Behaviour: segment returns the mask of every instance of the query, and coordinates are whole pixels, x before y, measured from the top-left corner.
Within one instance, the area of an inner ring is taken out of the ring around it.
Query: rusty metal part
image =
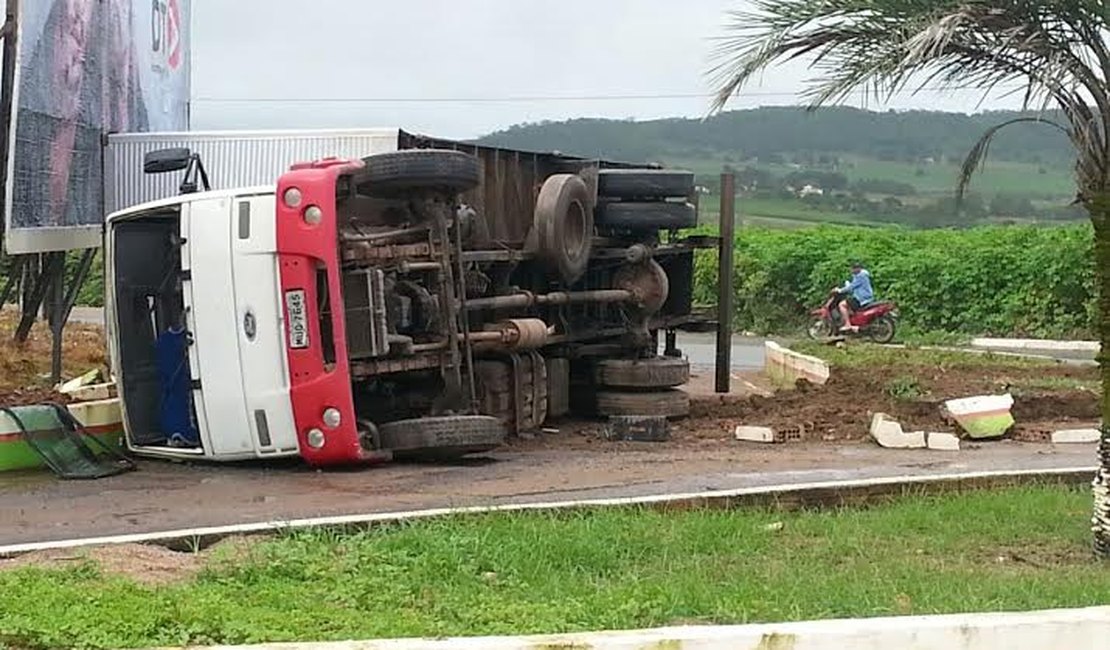
[[[439,271],[443,268],[441,263],[432,261],[426,262],[412,262],[403,260],[397,267],[398,271],[403,274],[426,271]]]
[[[625,254],[625,261],[631,264],[637,264],[642,263],[652,258],[652,250],[648,247],[642,244],[634,244],[626,249]]]
[[[470,338],[469,319],[467,313],[467,277],[464,270],[462,255],[463,251],[462,236],[462,225],[456,215],[454,226],[455,261],[457,266],[455,277],[459,284],[456,292],[459,302],[459,308],[456,312],[457,325],[461,330],[461,341],[465,357],[470,398],[470,409],[473,411],[477,409],[477,396],[474,369],[473,347]]]
[[[500,334],[500,344],[511,350],[532,350],[540,348],[547,344],[548,336],[548,326],[543,320],[532,318],[510,319],[493,324],[488,329]]]
[[[376,245],[366,242],[350,242],[344,244],[341,248],[342,259],[346,262],[355,262],[359,261],[372,262],[386,262],[399,259],[410,261],[414,258],[419,259],[426,259],[434,256],[438,257],[440,253],[438,249],[434,249],[432,245],[426,242],[412,244]]]
[[[570,362],[567,358],[557,357],[547,357],[546,362],[548,389],[547,395],[548,403],[548,418],[554,418],[561,417],[569,413],[569,390]]]
[[[657,313],[665,303],[669,292],[669,279],[664,269],[655,260],[648,260],[646,263],[624,266],[614,275],[613,281],[616,286],[633,294],[632,302],[641,315],[649,315]]]
[[[436,354],[418,354],[411,356],[360,361],[352,361],[350,365],[350,371],[353,378],[357,379],[392,373],[419,370],[424,370],[441,366],[441,354]]]
[[[422,226],[367,233],[344,230],[340,232],[340,240],[345,243],[364,242],[378,245],[420,236],[426,237],[429,231],[427,224]],[[412,243],[403,241],[399,243]]]
[[[453,393],[462,389],[462,376],[459,334],[460,311],[455,283],[455,275],[451,262],[451,241],[447,226],[447,215],[441,210],[437,210],[432,215],[436,240],[440,247],[440,261],[442,269],[438,276],[441,302],[439,307],[446,312],[441,320],[442,334],[447,343],[447,356],[441,368],[445,384],[445,393]],[[442,207],[442,204],[434,203],[431,207]]]
[[[539,305],[565,305],[569,304],[623,302],[634,300],[633,292],[621,289],[607,289],[570,292],[554,292],[546,294],[535,294],[527,291],[523,291],[505,296],[498,296],[476,299],[468,301],[468,310],[488,309],[523,308]]]

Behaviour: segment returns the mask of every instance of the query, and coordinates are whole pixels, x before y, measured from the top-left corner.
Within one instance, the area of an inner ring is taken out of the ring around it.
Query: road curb
[[[972,348],[995,350],[1028,350],[1066,352],[1085,352],[1097,354],[1100,350],[1100,344],[1096,341],[1073,341],[1030,339],[982,338],[976,338],[971,341]]]
[[[633,650],[695,648],[702,650],[731,650],[739,648],[762,650],[893,650],[903,649],[926,650],[1103,650],[1110,633],[1110,607],[1030,612],[851,619],[756,625],[671,627],[633,631],[594,632],[560,635],[488,637],[269,644],[246,646],[215,646],[207,650],[443,650],[531,650],[557,648],[588,648],[592,650]]]
[[[1038,484],[1090,485],[1097,470],[1095,466],[1045,470],[1025,470],[940,474],[928,476],[898,476],[849,481],[832,481],[686,493],[673,493],[635,497],[518,503],[500,505],[439,508],[411,511],[358,514],[191,528],[164,531],[14,544],[0,546],[0,558],[38,551],[134,543],[159,545],[182,551],[193,551],[205,548],[227,537],[270,534],[283,531],[318,528],[359,529],[384,524],[441,517],[553,510],[593,509],[611,507],[642,507],[663,510],[684,510],[702,508],[769,507],[779,509],[834,507],[871,503],[907,494],[937,494]]]

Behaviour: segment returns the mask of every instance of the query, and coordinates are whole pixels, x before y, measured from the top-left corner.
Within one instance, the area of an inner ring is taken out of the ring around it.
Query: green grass
[[[644,627],[691,622],[736,623],[820,618],[1034,609],[1110,603],[1110,565],[1096,563],[1089,549],[1090,490],[1044,487],[937,497],[911,497],[870,509],[827,512],[715,511],[660,512],[609,510],[583,513],[490,515],[398,525],[344,536],[326,532],[296,534],[260,543],[248,553],[214,563],[195,579],[169,586],[143,587],[123,578],[103,575],[90,563],[64,570],[22,569],[0,572],[0,646],[24,648],[71,647],[117,647],[385,637],[534,633]]]
[[[856,368],[897,366],[909,369],[916,367],[975,367],[985,370],[1037,366],[1054,366],[1055,362],[1045,359],[1027,358],[1005,355],[932,349],[888,347],[859,342],[852,342],[842,348],[808,340],[800,340],[790,343],[791,349],[826,360],[834,367]]]

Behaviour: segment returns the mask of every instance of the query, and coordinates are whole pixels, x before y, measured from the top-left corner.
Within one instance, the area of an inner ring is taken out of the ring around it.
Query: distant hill
[[[664,161],[669,158],[692,159],[706,158],[743,160],[825,154],[850,155],[898,162],[917,162],[929,159],[951,162],[961,160],[987,128],[1024,114],[1006,111],[965,114],[928,111],[876,112],[844,107],[831,107],[812,111],[790,107],[768,107],[727,112],[704,120],[681,118],[640,121],[586,119],[518,125],[480,138],[480,142],[499,146],[634,161]],[[990,151],[992,160],[1054,166],[1071,164],[1072,152],[1069,142],[1058,130],[1039,124],[1016,124],[1000,133]]]

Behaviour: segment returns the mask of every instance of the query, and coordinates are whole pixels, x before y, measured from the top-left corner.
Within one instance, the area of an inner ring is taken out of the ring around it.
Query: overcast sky
[[[708,105],[706,72],[714,37],[721,34],[726,11],[747,4],[738,0],[193,0],[193,128],[281,128],[394,126],[443,137],[469,138],[522,122],[588,117],[649,119],[659,117],[704,115]],[[794,104],[808,74],[803,64],[770,72],[744,96],[732,100],[731,108]],[[1017,99],[995,99],[980,105],[979,94],[940,95],[932,93],[898,98],[893,104],[868,108],[919,108],[971,112],[985,108],[1016,108]]]

